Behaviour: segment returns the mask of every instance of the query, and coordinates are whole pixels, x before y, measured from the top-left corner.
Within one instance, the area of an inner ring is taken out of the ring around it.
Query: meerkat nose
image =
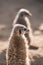
[[[29,29],[26,30],[29,32]]]

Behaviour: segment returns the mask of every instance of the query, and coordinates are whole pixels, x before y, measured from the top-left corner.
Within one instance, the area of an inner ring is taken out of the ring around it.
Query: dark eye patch
[[[25,31],[28,29],[24,28],[24,32]]]
[[[21,34],[21,29],[19,29],[19,33]]]
[[[29,29],[24,28],[24,31],[29,31]]]

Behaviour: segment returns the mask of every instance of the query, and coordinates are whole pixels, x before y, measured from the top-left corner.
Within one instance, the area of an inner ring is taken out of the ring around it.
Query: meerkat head
[[[22,24],[27,26],[28,24],[26,23],[28,23],[26,19],[25,21],[25,17],[27,17],[27,18],[33,15],[30,13],[31,12],[26,9],[22,8],[17,12],[17,14],[14,20],[13,25],[16,24]]]
[[[18,13],[19,13],[21,17],[25,16],[29,15],[27,16],[32,16],[32,14],[30,13],[31,12],[26,9],[22,8],[23,9],[20,9]]]
[[[29,32],[29,28],[28,30],[27,27],[23,25],[19,24],[15,24],[13,29],[14,33],[18,35],[22,35],[28,33]]]

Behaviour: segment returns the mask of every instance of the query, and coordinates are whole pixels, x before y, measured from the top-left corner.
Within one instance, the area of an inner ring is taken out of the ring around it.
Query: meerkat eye
[[[19,33],[21,34],[21,29],[19,29]]]
[[[24,31],[29,31],[29,29],[24,28]]]
[[[24,32],[25,31],[28,29],[24,28]]]

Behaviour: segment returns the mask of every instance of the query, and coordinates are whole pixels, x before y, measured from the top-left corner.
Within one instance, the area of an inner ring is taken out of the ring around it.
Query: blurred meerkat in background
[[[29,33],[26,33],[25,36],[26,36],[28,40],[28,44],[30,45],[30,41],[31,42],[33,38],[31,25],[30,22],[29,17],[33,15],[26,9],[23,8],[18,11],[13,23],[13,25],[17,24],[21,24],[26,26],[29,30]]]

